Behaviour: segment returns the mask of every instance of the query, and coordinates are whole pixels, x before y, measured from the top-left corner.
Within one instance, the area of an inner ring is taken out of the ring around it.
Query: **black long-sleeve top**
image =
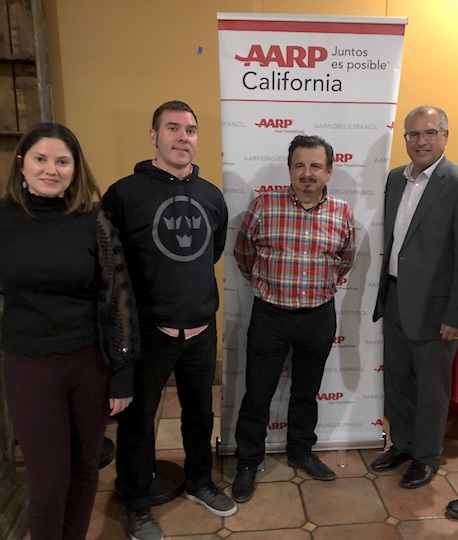
[[[48,198],[27,194],[27,205],[31,215],[16,206],[0,206],[0,285],[4,298],[2,325],[2,347],[5,351],[24,356],[36,356],[73,351],[89,345],[100,344],[104,358],[112,371],[111,397],[126,397],[132,395],[132,362],[139,354],[138,322],[129,281],[123,260],[122,249],[111,224],[101,209],[95,208],[89,212],[65,213],[65,201],[60,198]]]

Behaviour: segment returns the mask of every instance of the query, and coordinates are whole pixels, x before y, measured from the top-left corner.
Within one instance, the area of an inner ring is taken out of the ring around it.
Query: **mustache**
[[[300,178],[299,176],[299,181],[305,181],[312,182],[316,183],[317,181],[318,180],[313,177],[305,176],[301,176]]]

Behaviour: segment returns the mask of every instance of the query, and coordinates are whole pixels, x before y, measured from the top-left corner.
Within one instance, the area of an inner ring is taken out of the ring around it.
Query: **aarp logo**
[[[282,430],[287,428],[287,422],[283,421],[281,422],[272,422],[266,427],[270,430]]]
[[[255,189],[254,191],[259,194],[275,191],[288,187],[290,186],[288,185],[261,185],[259,189]]]
[[[269,118],[271,119],[262,118],[259,123],[255,123],[256,126],[260,128],[262,127],[267,128],[276,128],[276,129],[280,128],[285,129],[289,127],[293,124],[293,120],[291,119],[275,119]]]
[[[339,163],[346,163],[350,162],[353,158],[355,154],[345,153],[336,153],[333,158],[333,162],[338,164]]]
[[[341,392],[328,392],[326,393],[317,394],[315,398],[319,401],[337,401],[343,398],[344,394]]]
[[[277,45],[271,45],[266,51],[261,44],[252,44],[247,56],[235,55],[235,59],[244,63],[244,66],[251,66],[252,63],[257,63],[262,67],[267,67],[272,63],[280,67],[287,67],[292,68],[296,66],[302,68],[314,68],[318,62],[322,62],[328,58],[328,52],[324,47],[318,46],[313,46],[305,47],[294,45],[283,46]]]

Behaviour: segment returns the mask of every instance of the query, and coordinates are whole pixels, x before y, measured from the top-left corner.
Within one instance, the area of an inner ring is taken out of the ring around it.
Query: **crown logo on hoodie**
[[[181,226],[183,216],[167,218],[164,216],[163,218],[167,228],[170,231],[178,231]],[[182,248],[191,247],[192,243],[192,234],[188,235],[186,234],[180,235],[176,233],[175,236],[180,247]],[[187,226],[192,230],[196,230],[200,229],[202,217],[193,217],[191,218],[188,216],[184,216]]]

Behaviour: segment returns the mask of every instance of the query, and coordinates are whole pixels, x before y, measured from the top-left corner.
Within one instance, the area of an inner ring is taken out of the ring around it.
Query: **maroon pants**
[[[91,346],[69,353],[48,355],[40,357],[24,357],[4,352],[5,381],[7,401],[16,436],[21,447],[27,469],[30,488],[29,525],[32,540],[85,540],[97,488],[99,461],[108,414],[108,389],[109,375],[98,348]]]

